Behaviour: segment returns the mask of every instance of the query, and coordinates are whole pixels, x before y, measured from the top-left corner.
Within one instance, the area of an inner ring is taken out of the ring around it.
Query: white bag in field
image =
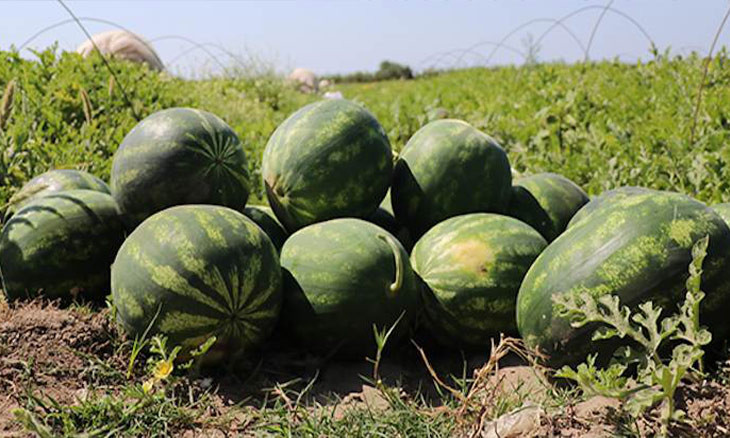
[[[304,93],[313,93],[317,92],[318,88],[318,84],[316,76],[312,71],[304,68],[296,68],[288,77],[289,81],[298,85],[299,90]]]
[[[94,42],[102,54],[116,57],[136,62],[142,62],[148,64],[149,67],[156,70],[164,70],[164,65],[150,44],[145,41],[142,37],[126,31],[120,30],[113,30],[94,35],[91,40],[87,40],[77,48],[77,52],[85,57],[92,53],[95,49]]]

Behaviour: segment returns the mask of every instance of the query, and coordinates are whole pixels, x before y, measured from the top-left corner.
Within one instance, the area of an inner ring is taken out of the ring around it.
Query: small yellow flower
[[[155,380],[152,378],[144,382],[142,386],[144,394],[148,394],[152,391]]]
[[[170,375],[173,370],[173,365],[171,361],[161,361],[157,363],[155,370],[154,378],[158,380],[164,380]]]

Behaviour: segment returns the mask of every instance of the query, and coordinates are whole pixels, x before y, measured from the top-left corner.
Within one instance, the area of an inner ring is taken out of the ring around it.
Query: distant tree
[[[386,60],[380,63],[379,69],[375,75],[375,80],[407,79],[413,79],[413,74],[411,68],[407,66]]]

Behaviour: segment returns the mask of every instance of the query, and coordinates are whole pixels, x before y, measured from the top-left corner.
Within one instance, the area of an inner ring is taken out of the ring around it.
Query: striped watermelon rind
[[[118,253],[111,270],[112,295],[120,323],[131,336],[141,336],[150,326],[150,333],[166,335],[172,345],[180,345],[186,352],[214,336],[218,339],[204,359],[207,363],[214,363],[234,359],[260,344],[272,331],[279,313],[281,302],[281,273],[276,249],[263,231],[252,221],[240,213],[226,207],[207,205],[188,205],[169,208],[148,218],[127,238]]]
[[[509,215],[518,219],[530,225],[537,230],[548,242],[553,240],[564,231],[572,217],[589,201],[588,195],[576,184],[562,175],[551,173],[542,173],[521,178],[514,182],[510,204]]]
[[[552,356],[554,364],[581,362],[590,351],[610,355],[615,345],[610,343],[591,341],[592,325],[574,329],[554,312],[553,297],[558,294],[585,292],[595,295],[614,294],[625,305],[635,309],[638,304],[649,301],[665,309],[675,309],[683,297],[692,247],[697,240],[709,235],[708,253],[703,266],[702,289],[707,294],[702,303],[701,322],[710,328],[714,339],[724,340],[730,329],[725,313],[730,301],[730,229],[715,212],[698,201],[681,194],[643,189],[601,200],[601,205],[569,228],[546,248],[529,270],[520,288],[517,303],[517,320],[520,333],[528,346],[535,347]]]
[[[7,222],[14,213],[33,200],[47,195],[61,191],[80,189],[91,190],[109,194],[111,193],[108,185],[103,181],[97,177],[87,172],[73,169],[55,169],[43,173],[33,178],[24,185],[10,200],[5,215],[4,222]]]
[[[288,231],[292,232],[307,225],[339,217],[352,217],[365,218],[375,210],[388,189],[392,173],[392,154],[389,141],[382,127],[373,115],[358,104],[341,99],[320,101],[301,108],[284,121],[275,131],[268,142],[262,158],[262,173],[269,203],[277,217]]]
[[[386,209],[381,206],[372,214],[366,220],[384,229],[396,237],[406,250],[410,252],[414,244],[410,236],[410,233],[406,227],[398,223],[393,215]]]
[[[60,298],[68,302],[71,298],[102,299],[109,291],[109,267],[125,236],[123,224],[117,204],[110,195],[93,190],[68,190],[49,194],[33,200],[17,211],[4,227],[0,239],[0,273],[5,293],[10,299],[31,298],[40,295],[50,298]]]
[[[491,337],[501,334],[516,334],[515,304],[520,285],[530,266],[548,244],[545,240],[533,227],[511,217],[486,213],[476,213],[453,217],[431,228],[416,244],[411,255],[411,262],[414,270],[428,287],[424,290],[426,325],[433,337],[445,346],[467,348],[488,348]]]
[[[388,344],[393,346],[404,335],[420,309],[419,285],[409,262],[407,253],[395,237],[382,228],[360,219],[346,218],[331,220],[306,227],[292,234],[282,249],[281,262],[285,278],[285,297],[281,320],[284,331],[306,349],[325,354],[335,351],[341,355],[358,357],[373,354],[375,347],[373,324],[380,329],[389,328],[404,314]]]
[[[721,204],[717,204],[710,207],[730,226],[730,203],[725,203]]]
[[[610,190],[604,192],[592,199],[581,208],[570,220],[566,228],[569,228],[591,215],[596,211],[600,211],[603,206],[610,206],[612,203],[607,201],[619,201],[631,196],[655,192],[651,189],[640,187],[626,186]]]
[[[416,239],[437,223],[454,216],[471,213],[484,212],[502,213],[506,212],[511,191],[512,176],[509,161],[505,152],[494,139],[461,120],[445,119],[429,123],[416,132],[403,149],[395,166],[391,190],[392,204],[396,219],[407,226]]]
[[[210,204],[226,206],[241,211],[246,204],[250,190],[250,185],[247,160],[242,144],[233,129],[217,116],[208,112],[190,108],[171,108],[154,113],[141,121],[128,133],[114,156],[110,182],[112,193],[132,225],[136,225],[154,213],[175,205],[192,204]]]
[[[288,237],[288,234],[276,217],[272,210],[268,206],[254,205],[245,207],[243,214],[253,221],[265,232],[279,252]]]

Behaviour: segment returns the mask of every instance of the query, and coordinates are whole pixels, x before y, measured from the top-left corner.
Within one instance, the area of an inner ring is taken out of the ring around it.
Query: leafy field
[[[531,433],[546,435],[560,432],[579,437],[589,431],[645,436],[658,430],[650,419],[631,416],[610,400],[597,399],[572,387],[551,385],[544,377],[550,371],[530,366],[535,358],[509,339],[491,352],[466,356],[451,352],[422,353],[409,345],[379,361],[374,338],[372,361],[343,363],[276,351],[276,346],[234,369],[218,370],[209,377],[192,369],[171,371],[168,349],[160,345],[142,353],[131,340],[120,340],[111,311],[79,304],[63,310],[49,303],[0,304],[0,397],[0,428],[0,434],[34,432],[42,436],[84,433],[95,435],[152,435],[213,434],[233,430],[244,435],[325,436],[446,436],[488,433],[483,425],[521,406],[536,424]],[[454,71],[411,80],[335,85],[333,89],[366,106],[383,125],[396,151],[426,122],[445,117],[462,119],[494,137],[506,150],[514,170],[522,174],[555,171],[577,182],[592,196],[619,186],[634,185],[682,192],[709,204],[730,201],[730,75],[724,50],[710,62],[698,117],[695,112],[704,60],[696,55],[683,59],[658,55],[651,61],[634,65],[612,62],[573,65],[551,64]],[[108,180],[112,156],[124,136],[141,118],[166,107],[190,106],[216,113],[233,127],[244,144],[254,181],[253,204],[263,199],[260,172],[261,154],[271,133],[291,112],[319,97],[300,94],[273,73],[230,72],[229,78],[187,81],[126,63],[112,62],[117,78],[112,77],[99,58],[83,61],[79,56],[48,49],[31,61],[9,52],[0,52],[0,207],[30,178],[52,168],[79,168]],[[719,357],[719,366],[711,365],[712,378],[683,384],[676,398],[691,420],[673,433],[721,437],[727,431],[728,375]],[[497,363],[523,366],[498,370]]]
[[[697,55],[686,59],[658,57],[653,61],[637,65],[609,62],[586,65],[539,64],[531,66],[457,71],[421,79],[336,86],[346,97],[363,103],[380,121],[397,151],[423,123],[441,115],[463,119],[496,138],[509,154],[512,167],[525,174],[551,170],[571,178],[592,194],[623,185],[640,185],[683,192],[709,203],[730,201],[730,131],[730,110],[725,103],[730,97],[730,71],[726,68],[729,61],[722,52],[710,65],[693,143],[691,133],[703,62]],[[120,88],[98,58],[86,64],[73,54],[57,54],[50,50],[40,53],[37,61],[25,61],[15,54],[3,52],[0,67],[0,87],[16,80],[12,111],[0,141],[3,152],[0,163],[0,204],[31,176],[53,167],[80,167],[108,179],[111,157],[124,135],[136,122],[133,112],[127,105]],[[277,76],[265,75],[198,81],[186,81],[157,74],[124,62],[114,65],[139,118],[169,106],[194,106],[220,115],[238,132],[249,154],[252,170],[256,176],[262,151],[274,128],[296,109],[317,98],[292,91]],[[87,94],[90,109],[87,121],[82,90]]]

